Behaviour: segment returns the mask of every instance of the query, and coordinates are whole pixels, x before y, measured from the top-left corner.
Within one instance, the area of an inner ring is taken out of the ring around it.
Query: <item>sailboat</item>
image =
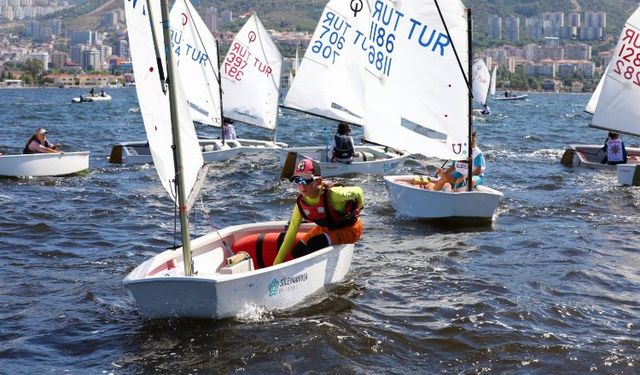
[[[409,118],[415,125],[411,129],[415,136],[387,137],[386,141],[395,147],[415,148],[420,146],[413,143],[426,129],[439,130],[446,135],[447,155],[434,155],[431,150],[423,145],[421,150],[415,150],[426,156],[438,156],[445,159],[468,161],[472,152],[471,137],[472,123],[471,82],[467,78],[472,70],[471,63],[471,11],[459,0],[440,2],[436,0],[432,2],[385,2],[386,13],[402,14],[405,21],[379,25],[385,29],[381,34],[396,34],[394,50],[388,56],[395,65],[395,70],[376,75],[369,75],[367,83],[368,102],[375,110],[368,109],[364,112],[369,116],[386,116],[390,120],[379,123],[385,123],[388,134],[401,134],[408,129],[402,124]],[[470,218],[477,220],[492,220],[499,201],[503,194],[484,185],[462,191],[435,191],[424,189],[412,183],[416,178],[420,179],[427,176],[403,175],[384,177],[385,183],[392,207],[401,215],[421,219]],[[399,98],[393,102],[393,110],[380,110],[380,104],[389,98]],[[420,38],[415,33],[414,25],[423,25],[420,31],[431,38]],[[370,129],[365,126],[365,136]],[[424,72],[426,65],[430,70]]]
[[[84,152],[46,153],[28,154],[4,154],[0,155],[0,176],[5,177],[31,177],[54,176],[65,176],[83,173],[89,169],[89,151]]]
[[[619,56],[631,52],[626,50],[629,46],[628,35],[637,35],[638,31],[639,12],[637,9],[627,21],[616,48],[618,56],[611,60],[586,106],[584,111],[593,115],[589,127],[627,134],[640,135],[640,128],[631,119],[640,118],[640,113],[637,109],[637,100],[640,96],[640,80],[634,81],[624,76],[626,67],[635,68],[629,62]],[[592,169],[617,170],[619,183],[629,185],[636,185],[640,184],[635,175],[636,167],[640,162],[640,148],[626,147],[628,159],[627,164],[618,166],[602,163],[606,156],[602,145],[572,144],[564,153],[561,159],[562,164],[569,167],[578,166]],[[640,70],[635,67],[639,75]]]
[[[640,98],[640,68],[632,58],[640,53],[640,10],[639,6],[627,20],[617,43],[614,55],[602,79],[603,83],[597,99],[590,127],[606,130],[618,133],[640,136],[640,109],[638,105]],[[640,154],[637,149],[626,148],[628,157],[627,164],[617,164],[618,182],[624,185],[640,186]]]
[[[222,69],[218,69],[218,48],[215,39],[189,0],[180,0],[175,2],[170,14],[172,22],[171,36],[173,50],[177,57],[177,70],[184,82],[189,82],[189,90],[185,93],[192,119],[199,124],[221,127],[223,107],[225,117],[244,123],[274,131],[274,140],[240,139],[231,140],[217,139],[199,139],[199,146],[206,162],[229,160],[243,154],[259,153],[277,148],[287,147],[285,143],[275,141],[275,133],[282,58],[276,46],[255,14],[251,16],[232,42],[231,47],[222,65]],[[113,146],[109,161],[113,163],[133,164],[153,162],[147,141],[121,142]]]
[[[161,0],[162,22],[156,18],[160,11],[158,2],[124,0],[125,11],[138,98],[155,168],[164,187],[179,209],[182,246],[164,251],[141,263],[124,278],[123,283],[135,299],[140,315],[145,318],[222,318],[235,316],[251,306],[265,307],[271,309],[286,308],[296,305],[308,296],[329,284],[342,280],[351,267],[354,244],[331,246],[302,257],[271,266],[277,252],[277,243],[280,233],[285,230],[286,222],[270,222],[239,225],[217,230],[192,240],[189,229],[189,210],[203,181],[206,168],[184,94],[173,54],[163,47],[170,44],[168,0]],[[307,225],[301,228],[302,232],[311,228]]]
[[[497,79],[497,66],[494,66],[494,67],[491,73],[491,78],[490,89],[489,93],[491,97],[495,97],[496,93]]]
[[[479,59],[472,65],[472,81],[473,79],[472,87],[473,99],[484,108],[487,104],[491,87],[491,75],[483,59]],[[473,110],[474,114],[481,115],[487,115],[490,113],[483,113],[482,110]]]
[[[354,13],[348,1],[340,0],[331,0],[325,7],[284,102],[283,107],[305,113],[366,128],[369,124],[365,124],[364,118],[365,96],[363,62],[367,55],[362,44],[368,33],[368,25],[360,22],[368,22],[360,11]],[[290,147],[286,149],[278,150],[283,164],[287,160],[288,152],[296,152],[298,159],[309,158],[316,160],[320,165],[323,176],[332,176],[362,173],[382,175],[392,173],[399,168],[410,155],[405,151],[378,145],[356,145],[354,159],[350,164],[336,163],[330,162],[329,145]],[[351,33],[356,26],[365,33],[359,36]]]

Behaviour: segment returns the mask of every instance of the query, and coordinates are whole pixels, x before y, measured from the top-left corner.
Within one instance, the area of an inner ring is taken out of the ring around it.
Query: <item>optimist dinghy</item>
[[[62,176],[78,174],[87,171],[89,167],[89,152],[67,152],[63,153],[44,153],[30,154],[0,155],[0,176],[11,177],[30,176],[34,177],[41,176]]]
[[[250,305],[277,309],[292,307],[329,284],[342,280],[350,269],[353,251],[353,244],[327,247],[303,257],[272,266],[280,235],[285,229],[285,222],[273,222],[238,225],[212,232],[192,241],[190,237],[188,213],[202,183],[204,162],[182,89],[180,76],[175,73],[175,61],[171,52],[167,55],[156,55],[156,51],[164,51],[170,39],[168,29],[161,33],[161,25],[168,23],[167,0],[161,0],[163,12],[162,22],[155,18],[160,12],[157,2],[133,2],[125,0],[124,4],[137,92],[143,119],[155,168],[164,187],[179,207],[182,244],[179,248],[165,251],[145,261],[126,276],[123,282],[135,299],[140,315],[147,318],[222,318],[236,316]],[[168,82],[160,77],[159,71],[168,71]],[[165,60],[167,69],[159,69]],[[308,230],[310,226],[303,226],[302,230]]]

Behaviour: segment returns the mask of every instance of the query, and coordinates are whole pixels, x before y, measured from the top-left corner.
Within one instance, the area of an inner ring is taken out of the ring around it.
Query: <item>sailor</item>
[[[92,87],[89,93],[91,94],[89,95],[93,97],[94,95],[95,97],[95,88]]]
[[[333,140],[329,147],[329,153],[331,156],[331,162],[338,162],[348,164],[352,162],[355,151],[354,143],[353,139],[350,135],[351,131],[350,125],[344,122],[340,122],[338,125],[337,131],[334,136]]]
[[[23,150],[23,154],[46,153],[63,153],[58,149],[63,145],[59,144],[53,144],[46,139],[47,134],[47,130],[44,128],[38,128],[34,133],[29,139],[26,144]]]
[[[290,181],[297,185],[299,192],[284,240],[279,249],[274,265],[282,262],[291,250],[294,259],[335,244],[344,244],[355,243],[360,239],[362,232],[360,213],[363,207],[363,190],[359,187],[350,187],[338,186],[322,180],[319,164],[311,159],[304,159],[297,164]],[[313,228],[291,249],[303,218],[318,225]]]
[[[436,168],[440,177],[433,186],[425,187],[430,190],[438,190],[459,189],[467,185],[468,171],[468,161],[452,161],[450,165],[446,169],[442,168]],[[472,174],[472,188],[482,184],[486,167],[486,162],[482,151],[477,145],[477,133],[473,129],[471,140],[472,151],[473,159],[472,163],[473,167]]]
[[[230,119],[225,117],[223,120],[222,135],[224,140],[234,140],[237,138],[234,126],[233,125],[234,121]]]
[[[601,163],[604,164],[614,165],[619,164],[626,164],[628,159],[626,149],[624,143],[621,139],[619,134],[615,132],[609,132],[608,136],[602,149],[606,154],[605,158],[603,159]]]
[[[488,105],[484,103],[483,108],[480,113],[483,115],[490,115],[491,113],[491,111]]]

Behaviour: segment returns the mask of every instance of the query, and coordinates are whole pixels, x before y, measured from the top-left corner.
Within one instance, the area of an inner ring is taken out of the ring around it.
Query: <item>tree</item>
[[[31,76],[31,82],[35,82],[44,70],[44,65],[42,61],[34,59],[27,59],[24,64],[24,68],[25,74]]]

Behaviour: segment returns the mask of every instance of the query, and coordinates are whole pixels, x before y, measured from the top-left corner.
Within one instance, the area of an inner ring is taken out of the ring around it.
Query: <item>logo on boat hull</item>
[[[295,289],[297,283],[305,282],[308,278],[307,272],[290,277],[283,277],[279,280],[274,278],[269,284],[268,287],[269,296],[271,297],[275,296],[280,293],[286,292]]]

